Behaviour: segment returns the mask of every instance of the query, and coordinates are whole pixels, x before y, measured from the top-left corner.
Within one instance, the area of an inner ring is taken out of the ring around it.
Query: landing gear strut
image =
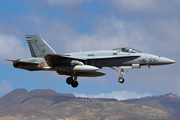
[[[76,88],[78,86],[77,77],[74,77],[74,80],[73,77],[69,77],[66,79],[66,83],[70,85],[74,88]]]
[[[116,69],[112,67],[109,67],[119,73],[120,75],[118,79],[118,80],[120,83],[124,83],[125,79],[124,81],[123,74],[124,76],[126,72],[127,74],[128,70],[127,70],[125,73],[123,68],[122,67],[120,71],[118,68]]]

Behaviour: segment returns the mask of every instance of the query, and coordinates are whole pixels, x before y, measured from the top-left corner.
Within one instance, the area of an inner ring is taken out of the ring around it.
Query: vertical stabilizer
[[[47,54],[56,54],[56,52],[42,39],[37,35],[26,35],[26,38],[29,45],[30,50],[32,57],[43,57]]]

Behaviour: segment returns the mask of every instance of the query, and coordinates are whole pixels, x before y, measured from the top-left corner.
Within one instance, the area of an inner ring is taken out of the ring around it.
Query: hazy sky
[[[70,93],[78,95],[76,96],[97,97],[105,97],[121,99],[140,97],[150,95],[158,95],[168,93],[174,93],[180,96],[180,76],[179,72],[180,64],[180,59],[179,55],[180,51],[180,4],[179,0],[106,0],[24,0],[18,0],[14,1],[10,0],[1,0],[0,3],[0,72],[0,96],[5,94],[16,88],[24,88],[29,91],[35,89],[45,89],[50,88],[61,93]],[[65,83],[67,76],[61,76],[54,72],[46,72],[42,71],[38,72],[31,72],[13,68],[12,64],[3,60],[6,59],[15,59],[31,57],[27,42],[26,41],[25,34],[37,34],[42,38],[58,53],[73,52],[93,50],[100,50],[111,49],[121,47],[131,47],[139,50],[143,52],[171,58],[177,62],[172,65],[150,67],[152,68],[143,67],[140,69],[132,69],[124,76],[125,80],[125,84],[121,84],[117,81],[118,77],[118,73],[109,68],[104,68],[100,71],[106,72],[106,76],[94,78],[78,78],[79,86],[75,89]]]

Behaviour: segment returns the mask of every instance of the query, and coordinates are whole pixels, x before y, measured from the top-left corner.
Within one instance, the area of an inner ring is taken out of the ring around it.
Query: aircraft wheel
[[[74,88],[76,88],[78,86],[78,82],[76,81],[74,82],[70,85]]]
[[[118,81],[121,83],[124,83],[125,80],[123,79],[125,78],[119,77]]]
[[[73,78],[72,77],[68,77],[66,80],[67,85],[68,84],[72,84],[73,82]]]

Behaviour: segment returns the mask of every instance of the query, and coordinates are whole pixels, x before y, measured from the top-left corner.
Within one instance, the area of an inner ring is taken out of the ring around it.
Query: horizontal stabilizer
[[[6,60],[5,58],[5,62],[6,61],[14,62],[16,60]]]
[[[37,63],[27,62],[16,60],[4,60],[7,61],[14,62],[27,64],[31,64],[36,65],[40,63]]]

